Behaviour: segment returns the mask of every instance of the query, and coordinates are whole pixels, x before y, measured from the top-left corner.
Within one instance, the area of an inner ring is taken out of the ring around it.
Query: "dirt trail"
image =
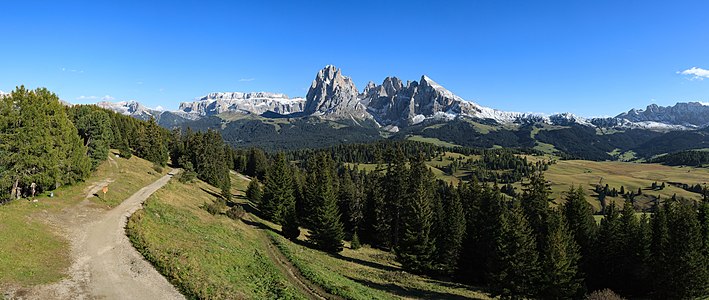
[[[21,296],[15,298],[20,299],[181,299],[185,298],[135,250],[125,234],[125,227],[128,217],[141,207],[143,202],[153,193],[166,184],[178,170],[173,171],[135,193],[113,209],[103,212],[94,208],[87,199],[62,218],[67,226],[72,246],[72,263],[68,278],[57,283],[38,287]],[[92,190],[103,186],[105,180],[95,185]]]

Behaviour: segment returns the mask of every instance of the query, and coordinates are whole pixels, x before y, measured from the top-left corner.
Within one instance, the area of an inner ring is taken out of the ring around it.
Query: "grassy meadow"
[[[141,188],[162,176],[154,171],[151,163],[136,157],[129,159],[113,158],[103,162],[87,181],[70,186],[64,186],[54,191],[54,197],[50,198],[47,193],[35,197],[36,202],[25,200],[16,200],[0,207],[0,289],[4,285],[28,286],[56,282],[64,277],[70,264],[70,245],[61,228],[63,218],[67,218],[67,210],[80,203],[89,195],[91,202],[90,206],[102,209],[109,209]],[[90,190],[95,186],[101,187],[109,179],[109,192],[101,199],[91,195]]]
[[[235,221],[221,214],[212,216],[202,206],[215,200],[219,190],[201,181],[186,184],[173,180],[150,197],[146,202],[143,209],[135,213],[129,220],[127,231],[133,244],[160,272],[189,298],[230,299],[303,299],[304,297],[285,277],[268,257],[266,247],[266,237],[262,232],[240,221]],[[244,180],[235,180],[235,189],[245,189]]]

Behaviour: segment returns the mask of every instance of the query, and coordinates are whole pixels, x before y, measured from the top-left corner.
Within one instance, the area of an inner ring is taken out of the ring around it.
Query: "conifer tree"
[[[403,223],[401,214],[404,209],[402,204],[403,198],[407,193],[407,189],[408,185],[405,179],[409,178],[409,171],[407,167],[407,161],[406,157],[401,149],[397,148],[393,153],[387,166],[387,171],[384,178],[385,200],[388,217],[391,221],[391,231],[390,235],[392,240],[392,247],[397,247],[403,231],[401,229]]]
[[[315,197],[309,201],[315,205],[315,215],[311,218],[312,226],[309,238],[317,248],[326,252],[335,253],[342,251],[343,247],[344,229],[341,221],[334,186],[334,176],[332,173],[333,162],[327,153],[321,153],[316,156],[320,168],[313,170],[314,176],[312,177],[316,179],[317,185],[310,196]]]
[[[539,293],[538,281],[540,269],[534,234],[522,209],[518,204],[514,204],[510,210],[503,207],[503,214],[499,221],[499,235],[495,237],[496,250],[491,264],[489,278],[492,293],[504,299],[513,299],[536,298]]]
[[[262,199],[263,193],[261,186],[257,178],[254,177],[249,183],[247,187],[246,194],[247,199],[254,203],[258,204],[260,203]]]
[[[297,218],[296,207],[296,201],[292,201],[285,205],[283,209],[284,209],[283,214],[283,221],[282,230],[283,236],[291,240],[297,240],[300,234],[300,231]]]
[[[456,269],[460,253],[466,224],[463,206],[458,193],[453,186],[449,186],[444,182],[442,186],[443,191],[441,196],[443,211],[442,215],[436,220],[437,226],[437,262],[439,270],[444,274],[451,274]]]
[[[593,243],[595,242],[597,231],[597,226],[593,215],[593,208],[587,201],[582,187],[575,188],[572,186],[565,196],[564,212],[569,229],[573,236],[576,243],[579,247],[579,252],[581,256],[579,263],[580,272],[586,275],[591,274],[591,259],[593,248]]]
[[[667,281],[660,296],[666,299],[685,299],[706,296],[709,278],[707,266],[707,259],[703,252],[702,230],[693,205],[678,203],[669,211],[668,222],[668,245],[667,270],[667,274],[654,274],[658,276],[666,275]]]
[[[265,218],[272,221],[280,224],[283,220],[283,213],[284,207],[288,207],[295,199],[293,192],[293,186],[290,172],[290,168],[283,153],[279,153],[276,158],[273,164],[268,170],[264,186],[263,197],[259,207]]]
[[[83,139],[84,144],[87,148],[87,153],[92,162],[92,168],[96,169],[100,162],[104,161],[108,155],[109,148],[112,142],[114,134],[111,127],[111,120],[106,112],[94,106],[78,105],[71,108],[74,116],[74,122],[79,134]]]
[[[385,197],[385,191],[383,187],[383,181],[385,177],[378,171],[370,173],[367,180],[368,184],[367,195],[367,214],[366,218],[368,219],[367,226],[367,239],[373,247],[385,249],[391,249],[392,245],[391,230],[392,221],[388,212]]]
[[[551,210],[549,215],[547,229],[548,233],[543,246],[544,251],[541,255],[542,274],[541,279],[541,289],[540,298],[547,299],[568,299],[581,297],[584,293],[582,273],[581,275],[578,270],[578,263],[580,259],[579,249],[570,231],[562,214],[556,210]]]
[[[523,183],[523,191],[521,199],[521,205],[528,219],[530,225],[538,242],[546,235],[547,218],[549,213],[549,203],[552,199],[550,200],[551,190],[541,171],[537,171],[532,173],[529,178],[529,182]],[[541,246],[537,248],[541,251]]]
[[[668,264],[670,254],[669,251],[669,238],[667,212],[669,206],[660,204],[658,199],[653,208],[653,213],[650,221],[651,233],[650,251],[652,259],[650,262],[651,274],[651,282],[654,289],[654,294],[658,296],[664,294],[660,291],[667,285]]]
[[[411,167],[407,192],[403,198],[401,218],[401,238],[396,249],[397,259],[401,262],[403,267],[414,272],[426,272],[432,268],[433,259],[433,255],[435,251],[435,239],[432,233],[434,214],[432,204],[433,196],[433,175],[426,165],[423,156],[419,155],[416,159],[411,162]]]

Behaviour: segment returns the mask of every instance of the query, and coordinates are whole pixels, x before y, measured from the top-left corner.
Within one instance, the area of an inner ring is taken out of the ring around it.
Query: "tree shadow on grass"
[[[452,299],[456,300],[461,299],[484,299],[482,298],[471,298],[455,294],[425,290],[413,288],[406,288],[392,283],[382,284],[362,279],[353,278],[353,277],[346,276],[347,278],[365,286],[376,289],[405,298],[428,299]]]
[[[392,272],[403,271],[399,268],[382,264],[351,257],[347,257],[340,254],[331,254],[329,255],[335,258],[353,263],[372,268],[378,269],[384,271]]]

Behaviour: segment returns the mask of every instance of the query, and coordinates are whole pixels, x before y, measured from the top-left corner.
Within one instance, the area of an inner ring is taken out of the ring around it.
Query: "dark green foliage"
[[[410,176],[409,170],[407,166],[407,158],[401,149],[396,149],[388,155],[391,157],[387,165],[387,170],[383,180],[384,186],[384,195],[385,209],[387,216],[391,223],[390,227],[391,231],[388,235],[391,239],[389,243],[394,248],[398,247],[400,239],[403,234],[401,227],[403,223],[402,216],[404,209],[404,198],[410,195],[408,190],[410,182],[406,181]]]
[[[220,214],[225,207],[226,205],[223,199],[219,198],[218,198],[213,201],[214,202],[208,203],[204,203],[202,207],[208,212],[213,215],[215,215]]]
[[[598,229],[592,214],[594,209],[587,201],[582,187],[575,188],[572,186],[565,196],[564,214],[566,218],[569,229],[573,236],[576,243],[579,247],[579,252],[581,256],[579,263],[579,269],[582,274],[587,275],[591,274],[593,248]]]
[[[502,212],[498,227],[499,231],[495,238],[496,250],[491,264],[489,277],[490,285],[493,295],[497,295],[504,299],[512,299],[535,298],[538,294],[539,286],[538,286],[540,271],[539,259],[534,234],[520,206],[516,204],[509,209],[502,205]]]
[[[333,163],[330,157],[322,152],[316,159],[318,168],[314,168],[309,171],[313,174],[308,178],[313,178],[317,185],[307,197],[312,197],[309,201],[313,206],[315,214],[311,217],[311,232],[309,236],[310,241],[319,249],[327,252],[334,253],[342,251],[343,247],[342,240],[344,236],[344,230],[343,225],[340,220],[341,216],[338,208],[335,187],[335,179],[332,171],[333,167]]]
[[[283,219],[282,232],[283,236],[291,240],[297,240],[298,236],[300,235],[300,231],[297,216],[296,209],[296,205],[295,201],[292,201],[283,207]]]
[[[360,248],[361,248],[361,244],[357,232],[355,231],[352,236],[351,240],[350,247],[352,250],[356,250]]]
[[[32,185],[35,184],[35,195],[48,190],[52,190],[64,184],[71,184],[84,179],[90,174],[91,161],[85,156],[87,149],[83,144],[73,124],[67,115],[66,109],[60,102],[57,96],[46,89],[28,90],[20,86],[8,96],[0,98],[0,203],[16,198],[32,196]]]
[[[531,174],[528,182],[523,183],[523,193],[521,199],[521,206],[536,237],[539,243],[547,234],[547,220],[549,212],[549,204],[552,200],[550,197],[551,193],[551,189],[548,182],[545,179],[541,171],[538,171]],[[537,246],[540,251],[542,250],[541,244]]]
[[[672,166],[677,166],[681,165],[690,166],[701,166],[709,163],[709,151],[682,151],[673,153],[657,157],[651,160],[651,162],[656,163],[660,163]]]
[[[571,231],[570,231],[562,213],[556,210],[552,210],[547,221],[547,235],[544,240],[543,248],[544,250],[541,254],[541,270],[540,285],[541,289],[539,297],[543,299],[565,299],[578,298],[584,294],[583,281],[582,275],[577,268],[581,257],[578,246]]]
[[[135,150],[137,155],[149,161],[165,166],[169,157],[166,141],[166,137],[164,136],[164,132],[157,124],[154,119],[151,118],[146,127],[139,127],[137,144]]]
[[[667,299],[685,299],[706,296],[709,277],[708,273],[707,258],[704,254],[704,247],[702,237],[702,227],[697,217],[696,211],[693,205],[676,203],[669,208],[667,222],[668,238],[666,264],[665,275],[666,279],[665,286],[659,287],[656,296]]]
[[[242,218],[245,214],[246,213],[244,209],[239,205],[233,205],[228,211],[227,209],[226,215],[230,218],[234,220],[237,220]]]
[[[284,207],[289,207],[295,200],[292,180],[289,163],[287,162],[283,153],[279,153],[274,163],[267,172],[264,186],[263,197],[259,207],[265,218],[274,222],[281,224],[283,221],[283,215]]]
[[[170,157],[174,165],[184,168],[187,172],[194,171],[198,178],[212,185],[221,189],[221,193],[223,198],[228,201],[231,199],[231,180],[229,174],[229,164],[224,162],[230,161],[230,150],[226,148],[223,141],[217,132],[213,131],[208,131],[204,133],[195,133],[190,130],[185,131],[187,132],[173,131],[171,135],[170,146]]]
[[[442,208],[436,219],[435,224],[437,240],[437,251],[436,255],[437,259],[437,264],[436,269],[443,274],[451,274],[456,270],[461,250],[464,235],[466,228],[466,221],[463,206],[458,192],[452,185],[450,186],[443,182],[439,182],[439,195]]]
[[[268,166],[268,162],[265,154],[262,149],[253,148],[248,151],[248,159],[245,171],[245,174],[249,176],[264,179],[265,177]]]
[[[257,178],[254,177],[249,183],[247,187],[246,194],[246,198],[252,202],[257,204],[261,202],[263,196],[263,192],[261,186]]]
[[[401,213],[400,217],[401,223],[401,237],[396,249],[397,258],[402,264],[403,268],[416,272],[425,272],[432,269],[433,255],[435,252],[435,238],[432,233],[434,218],[433,204],[432,203],[434,197],[433,190],[433,175],[424,162],[423,156],[419,156],[411,162],[411,167],[407,190],[401,204]]]
[[[112,121],[106,111],[95,106],[81,105],[77,105],[69,109],[79,134],[82,137],[84,144],[88,149],[88,155],[91,159],[92,163],[92,168],[96,169],[100,163],[106,159],[110,147],[113,142],[114,136],[112,128]]]
[[[384,186],[384,177],[381,172],[377,171],[369,174],[366,183],[367,188],[366,199],[367,205],[365,219],[367,220],[365,227],[367,233],[366,237],[366,241],[374,247],[385,249],[390,249],[392,245],[391,233],[392,229],[392,219],[387,209],[388,207],[386,202]],[[381,166],[376,169],[380,170]]]

